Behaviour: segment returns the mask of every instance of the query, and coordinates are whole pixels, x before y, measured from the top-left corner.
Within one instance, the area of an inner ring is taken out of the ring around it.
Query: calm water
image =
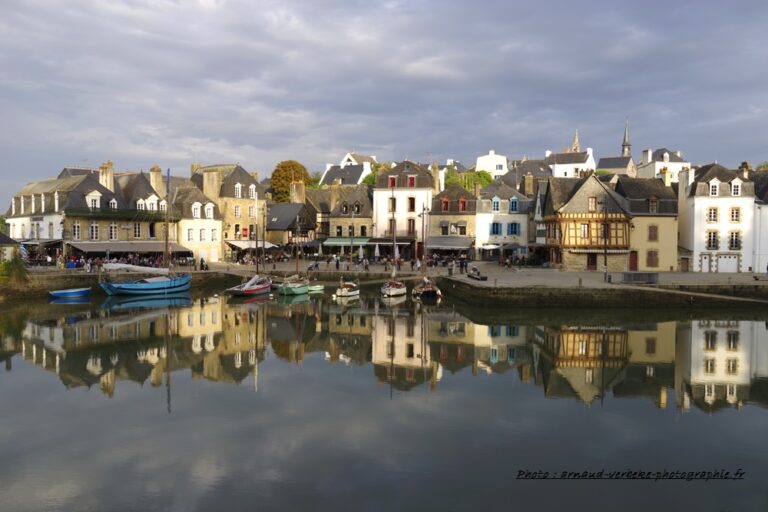
[[[0,371],[0,510],[474,510],[480,508],[546,510],[768,510],[768,334],[766,318],[739,312],[622,313],[478,311],[448,304],[424,308],[413,303],[383,304],[374,296],[339,306],[327,295],[288,305],[279,302],[245,303],[213,296],[176,299],[173,304],[116,302],[54,305],[34,301],[0,314],[0,355],[7,371]],[[520,480],[520,471],[543,471],[554,477],[564,471],[716,471],[745,472],[740,480]]]

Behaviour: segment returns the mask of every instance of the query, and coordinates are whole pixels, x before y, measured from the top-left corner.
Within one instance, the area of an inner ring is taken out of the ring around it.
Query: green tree
[[[15,287],[19,287],[29,281],[29,274],[24,261],[18,251],[15,251],[13,257],[0,265],[0,281],[7,283]]]
[[[289,202],[290,198],[290,183],[293,181],[302,181],[306,184],[310,183],[312,179],[305,166],[294,160],[288,160],[278,163],[271,176],[270,184],[273,191],[272,197],[275,202]]]
[[[764,161],[757,165],[756,170],[759,171],[768,171],[768,161]]]
[[[452,185],[458,185],[470,192],[474,192],[474,187],[476,183],[482,188],[493,182],[493,177],[486,171],[476,171],[462,173],[458,173],[455,168],[449,167],[446,172],[445,181],[445,186],[446,188]]]
[[[313,173],[312,173],[310,177],[310,180],[307,184],[307,188],[314,189],[319,189],[320,187],[320,182],[322,178],[322,173],[318,171]]]

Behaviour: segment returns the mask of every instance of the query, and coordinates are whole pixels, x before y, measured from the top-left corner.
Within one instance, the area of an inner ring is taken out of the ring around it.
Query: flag
[[[20,251],[21,257],[25,260],[29,259],[28,258],[28,251],[26,247],[22,244],[21,246],[20,244]]]

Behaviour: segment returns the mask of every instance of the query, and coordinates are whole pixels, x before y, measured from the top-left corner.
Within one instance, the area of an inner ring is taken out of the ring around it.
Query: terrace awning
[[[458,250],[465,250],[470,248],[473,242],[472,238],[461,236],[433,236],[428,238],[428,250],[435,249]]]
[[[338,247],[343,246],[351,246],[349,245],[357,246],[368,245],[370,238],[364,237],[328,237],[323,243],[324,246],[334,246]]]
[[[392,239],[389,237],[370,238],[367,243],[369,245],[373,245],[377,244],[385,246],[392,246]],[[407,239],[397,238],[397,246],[405,245],[409,245],[414,242],[414,238],[412,237],[405,238]]]
[[[256,249],[265,249],[263,248],[270,249],[278,246],[274,244],[263,240],[226,240],[226,243],[233,247],[241,250]]]
[[[119,242],[93,242],[69,242],[70,246],[87,254],[116,253],[155,253],[162,254],[164,251],[164,241],[141,241]],[[192,253],[192,251],[176,243],[169,242],[169,250],[173,253]]]

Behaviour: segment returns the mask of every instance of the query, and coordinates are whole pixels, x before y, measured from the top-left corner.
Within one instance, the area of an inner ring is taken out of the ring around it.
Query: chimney
[[[164,198],[165,196],[166,188],[163,184],[162,175],[162,170],[157,164],[151,167],[149,173],[150,183],[152,187],[158,195],[159,197]]]
[[[220,198],[221,182],[221,176],[218,168],[214,167],[214,168],[205,169],[203,172],[203,194],[212,200],[216,201]]]
[[[682,159],[682,152],[679,150],[677,150],[674,152],[677,157]]]
[[[306,202],[305,185],[304,181],[295,181],[290,184],[290,203],[299,203],[303,204]]]
[[[250,174],[250,175],[257,184],[259,183],[258,175],[258,171],[252,171],[248,173]]]
[[[641,163],[648,163],[651,161],[652,155],[652,150],[650,149],[644,149],[642,153],[642,158]]]
[[[113,162],[109,160],[102,164],[99,169],[99,183],[103,186],[110,190],[111,192],[115,191],[114,175]]]
[[[545,153],[545,158],[548,158],[552,153],[552,151],[550,150],[546,150]]]
[[[489,150],[489,155],[495,155],[495,151],[496,150],[493,149]]]
[[[340,196],[341,180],[337,178],[338,179],[334,179],[330,186],[330,209],[333,210],[339,202]]]
[[[481,186],[480,183],[476,182],[472,185],[474,185],[473,189],[473,193],[476,199],[480,197]]]
[[[441,191],[439,171],[439,165],[435,160],[430,168],[430,173],[432,177],[433,181],[433,190],[436,195]]]
[[[197,162],[193,162],[190,166],[190,176],[194,175],[201,167],[201,164]]]
[[[527,173],[524,177],[524,194],[528,197],[533,197],[534,193],[534,178],[531,173]]]
[[[664,183],[665,187],[669,187],[671,186],[671,182],[672,174],[667,168],[663,168],[660,173]]]

